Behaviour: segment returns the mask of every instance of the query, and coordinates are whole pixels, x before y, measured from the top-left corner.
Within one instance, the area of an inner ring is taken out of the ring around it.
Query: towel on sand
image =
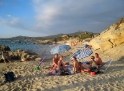
[[[59,69],[53,67],[51,69],[50,67],[50,72],[45,76],[60,76],[57,74],[57,70]],[[59,75],[70,75],[73,67],[71,66],[67,66],[67,71],[60,72],[62,73]]]

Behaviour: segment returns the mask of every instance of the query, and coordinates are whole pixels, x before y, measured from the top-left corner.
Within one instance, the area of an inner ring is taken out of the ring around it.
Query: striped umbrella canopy
[[[50,50],[51,54],[57,54],[55,53],[59,54],[67,51],[72,48],[68,45],[58,45],[56,46]]]
[[[76,57],[78,61],[79,60],[80,60],[91,55],[93,52],[91,49],[81,49],[83,50],[79,50],[72,55],[70,59],[71,61],[73,57]]]

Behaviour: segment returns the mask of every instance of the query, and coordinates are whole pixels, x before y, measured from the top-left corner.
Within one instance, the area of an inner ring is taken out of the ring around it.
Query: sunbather
[[[62,70],[66,70],[65,67],[65,66],[63,62],[63,56],[60,56],[59,59],[57,69],[58,67],[58,74],[62,74],[61,73]]]
[[[96,64],[99,65],[103,65],[103,63],[101,59],[102,58],[100,58],[98,53],[95,53],[96,60]]]
[[[53,67],[57,67],[58,65],[58,61],[59,59],[58,54],[55,54],[53,60]]]
[[[91,69],[94,68],[99,69],[97,64],[96,63],[95,59],[94,61],[95,57],[93,56],[91,56],[91,62],[90,60]]]
[[[76,58],[77,57],[73,57],[72,59],[74,63],[73,70],[72,74],[73,73],[77,73],[80,72],[79,63]]]

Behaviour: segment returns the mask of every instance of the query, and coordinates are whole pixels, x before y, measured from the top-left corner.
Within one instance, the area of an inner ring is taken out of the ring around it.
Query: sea
[[[19,49],[22,50],[26,50],[34,52],[42,56],[45,56],[46,55],[50,57],[51,56],[53,55],[50,53],[50,51],[55,45],[54,44],[50,45],[51,44],[38,44],[37,42],[23,41],[18,41],[12,40],[14,41],[10,40],[0,40],[0,45],[4,45],[9,46],[9,47],[12,51],[19,50]]]

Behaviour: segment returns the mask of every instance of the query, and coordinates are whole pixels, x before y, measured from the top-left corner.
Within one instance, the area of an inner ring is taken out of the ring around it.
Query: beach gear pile
[[[67,66],[67,70],[61,69],[60,72],[61,70],[60,74],[57,74],[58,70],[57,68],[52,67],[51,66],[50,71],[46,76],[57,76],[61,75],[59,76],[71,75],[71,72],[73,67],[69,65]]]

